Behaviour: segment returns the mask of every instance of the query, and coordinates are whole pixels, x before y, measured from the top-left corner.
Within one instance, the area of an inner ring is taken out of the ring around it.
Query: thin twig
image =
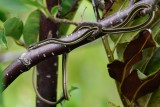
[[[108,36],[104,36],[102,37],[103,39],[102,40],[104,45],[107,56],[109,60],[109,62],[113,62],[114,60],[114,56],[110,47],[109,43]]]
[[[85,12],[87,8],[88,7],[85,7],[82,14],[81,15],[81,21],[83,21],[83,19]]]
[[[65,19],[63,19],[52,16],[48,10],[49,9],[44,9],[46,10],[42,11],[46,16],[48,18],[54,22],[55,23],[59,23],[72,24],[76,26],[85,25],[95,26],[99,26],[100,24],[96,22],[77,22]]]
[[[95,3],[95,0],[92,0],[92,4],[95,16],[98,22],[99,19],[100,21],[100,16],[98,11],[98,7]]]

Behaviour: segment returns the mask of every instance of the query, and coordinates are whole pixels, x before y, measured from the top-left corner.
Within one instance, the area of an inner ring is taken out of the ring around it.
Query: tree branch
[[[53,56],[54,56],[69,52],[74,49],[78,47],[86,44],[93,41],[98,38],[103,36],[104,35],[103,32],[101,33],[99,33],[96,37],[92,39],[92,38],[86,39],[78,43],[73,45],[69,45],[53,44],[54,43],[47,44],[35,49],[31,50],[28,51],[24,53],[16,60],[7,67],[4,71],[5,88],[9,86],[18,76],[24,72],[29,70],[29,69],[35,65],[36,65],[40,62],[45,60]],[[121,19],[124,19],[128,14],[133,7],[134,5],[122,11],[120,11],[118,15],[116,14],[115,14],[104,19],[99,22],[102,26],[106,28],[115,24],[116,24],[120,23]],[[82,29],[80,30],[75,32],[69,35],[62,38],[60,39],[66,41],[74,40],[78,38],[88,30],[86,29]],[[139,2],[138,3],[154,4],[154,0],[143,0]]]

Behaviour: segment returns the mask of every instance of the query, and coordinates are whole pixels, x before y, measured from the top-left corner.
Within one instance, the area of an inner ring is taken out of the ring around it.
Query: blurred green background
[[[78,89],[72,92],[70,101],[65,101],[65,107],[109,107],[109,102],[111,102],[118,106],[122,106],[120,99],[117,92],[114,80],[109,77],[107,69],[107,65],[108,61],[105,52],[101,39],[94,42],[78,48],[72,51],[69,55],[69,63],[68,61],[69,70],[68,68],[69,74],[69,89],[72,86],[78,87]],[[19,76],[3,93],[4,107],[35,107],[35,94],[32,85],[32,68],[31,70]],[[15,16],[21,18],[24,23],[28,15],[34,8],[25,5],[17,0],[0,0],[0,11],[8,17],[13,17]],[[17,46],[11,38],[7,38],[8,42],[8,49],[0,49],[0,58],[4,57],[3,58],[0,63],[2,65],[3,69],[9,64],[17,57],[26,50],[21,47]],[[88,21],[95,21],[93,12],[92,7],[87,0],[83,0],[74,19],[74,20],[78,21],[82,20],[81,16],[85,8],[87,7],[84,13],[83,20]],[[60,55],[59,64],[59,73],[58,95],[59,97],[62,91],[61,84],[61,57]],[[69,34],[73,30],[73,26],[71,26],[68,32]],[[0,15],[1,18],[4,15]],[[62,107],[59,104],[58,107]]]

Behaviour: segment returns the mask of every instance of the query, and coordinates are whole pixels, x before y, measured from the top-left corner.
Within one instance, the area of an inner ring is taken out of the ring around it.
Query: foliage
[[[1,30],[0,35],[0,45],[3,46],[7,47],[7,42],[6,37],[3,30],[2,32]]]
[[[118,81],[119,81],[121,88],[122,93],[131,101],[131,103],[135,102],[137,99],[157,89],[159,85],[159,76],[160,76],[158,71],[155,73],[144,78],[140,75],[138,75],[138,71],[134,69],[132,70],[131,70],[133,65],[142,59],[142,50],[146,48],[150,48],[154,46],[155,46],[155,44],[153,40],[149,31],[146,30],[141,32],[140,33],[138,37],[138,38],[130,42],[127,46],[124,52],[124,62],[116,61],[115,61],[108,65],[109,71],[110,76]],[[150,72],[153,70],[151,69],[149,70],[151,70]]]
[[[0,106],[3,107],[3,97],[2,93],[3,87],[3,83],[2,74],[3,76],[2,70],[1,63],[0,66],[0,84],[1,82],[0,89],[0,103],[1,101]]]
[[[34,10],[36,11],[31,12],[27,19],[25,24],[24,27],[23,33],[23,37],[25,44],[29,45],[33,43],[37,42],[37,40],[39,32],[39,26],[40,18],[39,20],[40,12],[38,10]]]
[[[7,19],[4,23],[4,31],[6,36],[10,36],[14,38],[16,40],[18,40],[22,34],[23,30],[23,22],[19,19],[14,17],[14,18]]]
[[[70,19],[68,20],[73,20],[74,17],[76,13],[78,8],[78,4],[82,3],[81,2],[80,0],[75,1],[77,0],[62,0],[62,5],[61,3],[62,7],[62,10],[60,16],[61,18]],[[60,24],[60,35],[63,36],[67,33],[65,32],[68,31],[68,30],[70,26],[71,25],[64,24]]]
[[[58,9],[61,7],[58,5],[53,7],[52,6],[51,13],[55,18],[58,12]]]
[[[160,14],[159,9],[156,13],[156,17],[150,26],[152,33],[148,30],[138,31],[129,33],[117,34],[111,34],[109,37],[111,38],[109,42],[113,48],[112,54],[116,57],[115,53],[118,55],[117,60],[110,62],[107,66],[110,77],[107,75],[103,72],[107,69],[103,67],[108,60],[104,60],[103,50],[99,44],[100,43],[93,43],[72,53],[71,60],[69,63],[71,71],[78,71],[69,73],[70,77],[70,82],[74,84],[78,84],[79,88],[75,87],[72,87],[70,91],[73,92],[73,99],[69,102],[63,102],[63,107],[76,106],[83,106],[85,105],[90,106],[101,105],[106,106],[106,103],[108,103],[112,106],[116,106],[122,105],[118,95],[123,96],[130,106],[134,105],[134,102],[143,103],[147,105],[146,107],[154,107],[158,105],[159,101],[155,101],[160,98],[158,89],[160,80],[160,65],[159,61],[160,57],[160,51],[159,47],[157,47],[160,43],[160,29],[159,31],[160,23],[159,16]],[[50,13],[47,13],[46,9],[46,5],[43,0],[16,0],[17,5],[22,4],[26,8],[29,6],[34,7],[24,16],[28,18],[26,19],[6,16],[4,11],[6,8],[2,11],[0,9],[0,46],[2,46],[10,48],[9,41],[10,37],[15,41],[22,41],[25,47],[31,44],[37,42],[38,34],[39,33],[40,11],[47,17],[49,17]],[[74,2],[74,0],[62,0],[62,10],[59,4],[51,8],[51,16],[52,14],[55,18],[60,9],[62,14],[58,17],[73,20],[80,20],[81,17],[85,9],[81,9],[83,5],[87,4],[87,9],[85,15],[89,14],[88,20],[95,20],[95,17],[91,13],[92,7],[90,1],[82,1]],[[119,0],[113,5],[112,10],[114,11],[109,11],[106,15],[110,15],[124,9],[129,5],[129,1]],[[60,35],[64,35],[70,32],[74,29],[69,29],[71,25],[60,24]],[[146,16],[134,19],[134,20],[127,24],[127,26],[136,25],[145,21],[147,16]],[[137,102],[152,91],[151,97],[147,99],[149,104],[144,103],[147,101]],[[111,77],[116,80],[118,89],[116,91],[115,85]],[[93,99],[87,102],[86,101],[84,105],[80,104],[85,100]],[[84,59],[77,57],[77,55],[83,55]],[[95,98],[87,97],[92,94],[87,93],[92,93]],[[99,57],[95,57],[95,55],[98,56],[96,50],[99,50]],[[82,67],[74,67],[79,64]],[[112,90],[114,93],[114,98],[111,92]],[[101,59],[102,64],[99,64],[100,60]],[[91,61],[92,57],[94,59],[94,61]],[[20,80],[18,84],[22,84]],[[106,89],[102,89],[104,85]],[[100,100],[96,101],[99,97]],[[0,89],[2,91],[2,85]],[[1,68],[0,66],[0,71],[2,71]],[[108,84],[110,84],[108,89]],[[86,52],[87,49],[88,55]],[[77,15],[81,14],[81,16]],[[22,44],[19,45],[24,46]],[[18,45],[14,46],[18,47]],[[14,89],[17,90],[17,88]]]

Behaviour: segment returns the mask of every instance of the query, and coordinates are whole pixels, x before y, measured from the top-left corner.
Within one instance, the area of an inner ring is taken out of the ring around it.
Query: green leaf
[[[140,71],[138,70],[137,70],[137,74],[140,79],[144,79],[148,77]]]
[[[127,43],[121,43],[123,44],[118,44],[116,50],[119,50],[117,51],[118,59],[122,61],[123,59],[123,54],[125,50]]]
[[[151,58],[154,52],[154,49],[155,47],[152,48],[144,49],[142,53],[143,57],[143,59],[134,65],[134,68],[139,70],[145,74],[145,70],[147,65]]]
[[[2,93],[3,89],[3,82],[4,84],[3,80],[2,76],[3,77],[2,67],[0,63],[0,107],[4,107],[3,104],[3,97]]]
[[[147,107],[159,107],[160,101],[160,88],[159,88],[155,91],[154,92],[151,97]]]
[[[31,13],[30,14],[28,17],[24,26],[23,35],[24,42],[28,45],[29,45],[37,41],[37,39],[39,31],[40,16],[40,12],[37,10],[36,10]]]
[[[147,65],[146,69],[145,70],[145,74],[148,75],[152,73],[156,72],[160,70],[160,48],[157,48],[157,49],[154,53]]]
[[[156,10],[156,14],[153,21],[152,22],[150,28],[152,29],[153,39],[154,37],[156,41],[159,45],[160,43],[160,17],[159,19],[160,14],[160,10],[159,8],[157,12]]]
[[[157,35],[160,31],[160,20],[158,20],[154,25],[152,28],[152,31],[153,37],[159,36]]]
[[[156,42],[160,45],[160,32],[158,32],[156,37],[155,38]]]
[[[61,16],[59,17],[64,18],[70,20],[72,20],[74,17],[78,9],[78,5],[79,7],[82,2],[81,0],[62,0],[61,7],[62,5],[62,9]],[[64,36],[65,34],[66,36],[66,32],[67,32],[70,25],[68,24],[62,24],[64,23],[60,24],[60,35]]]
[[[0,31],[4,31],[3,24],[4,24],[0,19]]]
[[[156,14],[154,18],[154,19],[151,24],[150,27],[152,30],[152,34],[154,38],[159,35],[157,35],[160,31],[160,17],[159,19],[160,13],[160,12],[159,8],[157,12],[156,10]]]
[[[40,9],[45,7],[36,0],[19,0],[22,2],[29,5],[34,6]]]
[[[6,19],[6,15],[4,11],[0,10],[0,20],[5,21]]]
[[[79,89],[79,88],[75,86],[71,86],[71,87],[68,91],[70,95],[73,91],[74,91],[78,89]],[[60,103],[62,107],[65,107],[65,104],[66,100],[64,100]]]
[[[5,35],[8,36],[12,37],[17,40],[19,40],[20,36],[21,37],[23,30],[23,23],[19,18],[13,17],[15,18],[10,18],[5,21],[4,24]]]
[[[3,31],[2,33],[0,30],[0,45],[7,47],[7,42],[6,37]]]
[[[3,23],[0,19],[0,45],[3,46],[7,47],[7,43],[6,36],[4,33]]]
[[[73,91],[74,91],[78,89],[79,89],[79,88],[75,86],[71,86],[71,88],[69,90],[70,95]]]
[[[59,5],[55,5],[57,6],[52,7],[51,11],[52,15],[56,17],[56,16],[58,12],[58,9],[61,7]]]
[[[62,0],[61,7],[62,5],[62,11],[61,16],[65,16],[68,12],[75,12],[77,9],[78,4],[77,6],[77,4],[81,1],[71,0]]]

